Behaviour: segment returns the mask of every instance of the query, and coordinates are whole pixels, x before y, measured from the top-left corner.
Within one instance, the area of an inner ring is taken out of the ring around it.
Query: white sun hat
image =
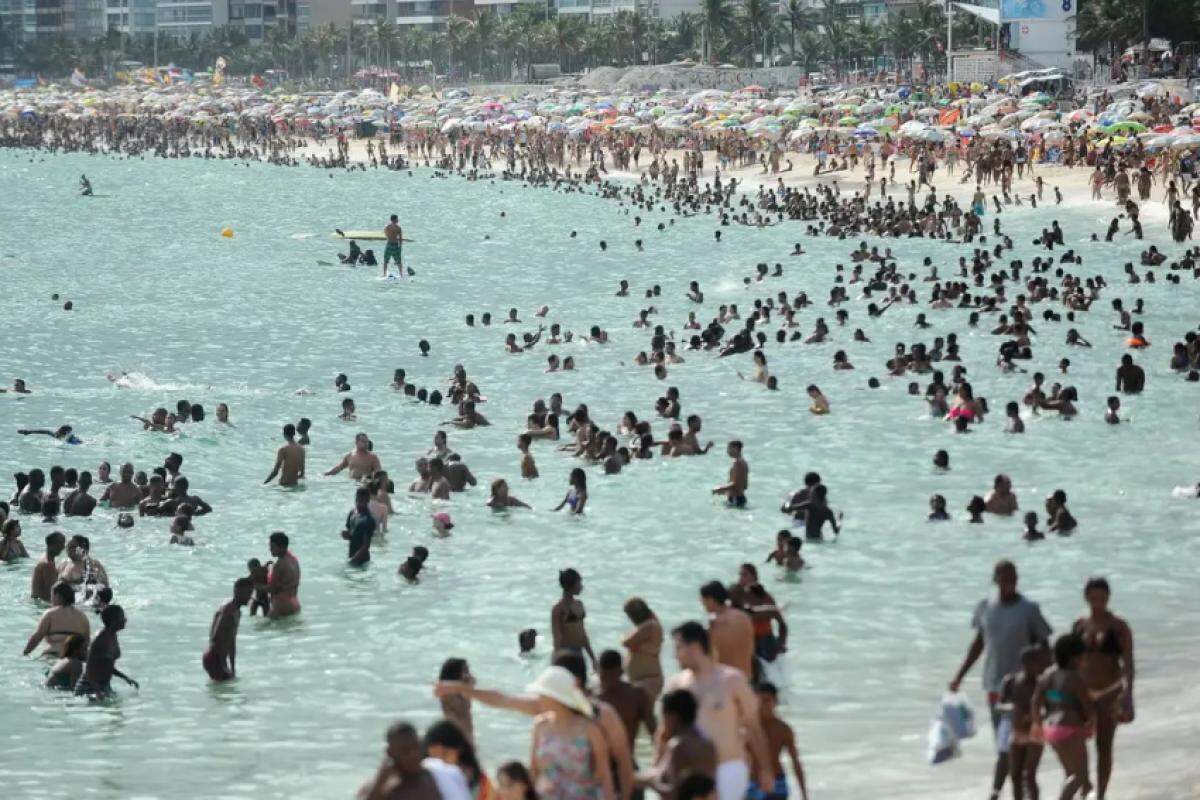
[[[542,672],[537,679],[526,687],[527,691],[538,696],[554,700],[589,718],[593,716],[592,705],[577,685],[574,675],[564,667],[552,666]]]

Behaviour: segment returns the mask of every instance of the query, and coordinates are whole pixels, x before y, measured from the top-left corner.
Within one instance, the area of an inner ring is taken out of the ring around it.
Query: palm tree
[[[512,72],[516,57],[522,46],[523,36],[515,13],[501,17],[495,37],[500,54],[500,58],[504,67],[504,79],[509,79],[513,77]]]
[[[686,12],[682,12],[672,21],[669,34],[674,50],[674,56],[678,57],[685,54],[690,55],[695,51],[696,40],[703,23],[697,14]]]
[[[511,20],[511,24],[516,32],[519,43],[519,47],[523,52],[525,60],[525,73],[527,79],[531,77],[531,66],[533,59],[534,40],[537,35],[538,28],[542,21],[540,17],[544,14],[529,4],[520,4],[512,14],[505,18],[506,23]]]
[[[391,52],[397,36],[397,28],[385,19],[378,19],[369,24],[368,39],[375,48],[377,56],[382,58],[383,63],[386,68],[390,69],[392,65]]]
[[[456,53],[464,47],[470,36],[472,28],[470,20],[455,14],[451,14],[446,21],[444,30],[441,38],[447,49],[447,75],[452,74]]]
[[[497,15],[491,10],[477,10],[474,22],[476,43],[478,48],[478,68],[481,75],[485,73],[485,53],[489,52],[497,36],[499,24]]]
[[[318,63],[324,65],[327,77],[332,77],[333,66],[333,56],[338,48],[341,37],[336,27],[332,22],[315,30],[313,37],[313,45],[317,54]]]
[[[544,24],[543,29],[557,55],[560,69],[567,71],[568,60],[565,52],[575,49],[578,45],[580,40],[578,19],[572,15],[558,15]]]
[[[842,61],[848,44],[847,29],[843,18],[836,6],[826,5],[822,10],[821,25],[822,31],[829,51],[832,58],[835,74],[840,75],[842,70]]]
[[[703,59],[705,63],[711,63],[714,54],[719,48],[715,46],[729,29],[733,19],[733,12],[728,0],[702,0],[701,6]]]
[[[764,67],[768,65],[765,41],[765,35],[771,24],[774,14],[774,8],[771,0],[743,0],[741,19],[747,29],[749,50],[751,55],[749,60],[752,67],[755,63],[754,54],[761,53]]]

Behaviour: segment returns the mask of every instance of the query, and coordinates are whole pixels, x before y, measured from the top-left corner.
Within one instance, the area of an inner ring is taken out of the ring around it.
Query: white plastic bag
[[[976,731],[974,712],[967,698],[962,693],[947,693],[942,700],[941,715],[957,739],[967,739],[973,737]]]
[[[1006,713],[1000,718],[996,735],[996,746],[998,754],[1006,754],[1010,751],[1013,731],[1013,719],[1011,714]]]
[[[928,756],[930,765],[934,765],[951,760],[961,755],[958,740],[953,731],[942,716],[932,719],[928,737]]]

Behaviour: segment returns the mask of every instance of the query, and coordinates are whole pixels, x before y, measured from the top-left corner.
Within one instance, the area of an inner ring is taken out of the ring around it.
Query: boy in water
[[[799,757],[792,728],[775,714],[778,699],[776,686],[765,681],[758,684],[755,689],[759,702],[759,718],[767,743],[767,753],[772,762],[768,766],[775,776],[775,784],[770,787],[760,787],[756,781],[751,781],[747,794],[747,800],[784,800],[788,795],[788,786],[781,758],[782,751],[786,748],[795,773],[802,800],[808,800],[805,776]],[[756,775],[761,773],[761,765],[752,764],[751,774]]]
[[[1035,512],[1027,512],[1024,517],[1025,529],[1022,537],[1024,541],[1034,541],[1043,540],[1045,537],[1041,531],[1037,530],[1038,516]]]
[[[728,482],[713,489],[712,493],[716,495],[725,495],[730,506],[741,508],[745,507],[746,503],[745,493],[748,487],[748,478],[749,468],[748,464],[742,456],[743,444],[740,440],[732,440],[727,447],[727,454],[732,460],[729,472]]]
[[[1004,677],[999,688],[1000,701],[996,709],[1008,717],[1004,723],[1010,729],[1008,745],[1010,775],[1014,800],[1023,800],[1026,795],[1032,800],[1038,800],[1039,792],[1036,780],[1037,770],[1044,746],[1032,736],[1032,701],[1039,675],[1049,664],[1046,648],[1038,645],[1030,645],[1021,652],[1021,669]]]
[[[257,559],[249,559],[247,566],[249,574],[248,579],[252,584],[254,594],[250,609],[251,616],[255,616],[260,609],[264,615],[269,615],[270,607],[270,596],[267,588],[269,573],[269,569],[273,562],[268,562],[264,565]]]
[[[531,437],[528,433],[523,433],[518,435],[517,444],[517,448],[521,454],[520,461],[520,467],[521,477],[525,479],[537,479],[539,475],[534,458],[529,450],[531,442]]]

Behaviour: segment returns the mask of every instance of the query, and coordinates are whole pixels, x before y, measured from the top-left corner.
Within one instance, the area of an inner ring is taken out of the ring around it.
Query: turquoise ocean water
[[[1114,285],[1075,326],[1096,345],[1089,352],[1062,344],[1067,325],[1037,322],[1036,368],[1070,357],[1081,415],[1027,419],[1028,434],[1003,435],[1000,411],[1030,379],[992,367],[999,339],[966,327],[965,312],[895,306],[881,320],[868,320],[862,301],[847,305],[851,324],[819,347],[770,342],[766,351],[782,391],[741,382],[750,359],[687,353],[666,382],[630,363],[649,335],[631,327],[650,285],[661,285],[657,320],[681,336],[693,279],[706,290],[705,322],[719,304],[802,290],[819,303],[799,316],[806,334],[852,242],[806,240],[802,258],[786,257],[803,227],[725,228],[720,245],[710,217],[680,220],[665,232],[654,230],[665,214],[646,214],[638,230],[617,203],[521,186],[432,179],[428,172],[336,175],[310,169],[0,153],[0,380],[26,379],[34,394],[20,399],[0,394],[0,475],[54,464],[94,470],[101,460],[159,465],[170,450],[182,453],[193,491],[216,510],[197,521],[196,548],[168,546],[168,519],[119,530],[112,512],[62,521],[59,529],[92,537],[93,553],[107,568],[129,628],[122,635],[122,668],[142,683],[96,707],[40,689],[45,663],[19,656],[41,610],[26,598],[32,561],[0,567],[0,771],[8,798],[344,797],[370,775],[386,725],[399,717],[424,724],[438,716],[429,688],[444,657],[466,656],[482,685],[518,690],[546,664],[557,569],[575,565],[584,575],[589,629],[596,648],[614,646],[627,625],[620,606],[639,594],[671,625],[701,614],[696,588],[710,578],[732,580],[741,561],[763,562],[784,519],[776,510],[806,470],[819,469],[845,518],[844,537],[804,549],[811,566],[797,581],[762,569],[792,628],[784,715],[795,725],[815,798],[978,797],[986,785],[991,744],[987,735],[967,744],[964,759],[928,768],[924,748],[929,717],[970,638],[971,607],[988,592],[991,562],[1009,556],[1019,564],[1024,588],[1059,631],[1083,613],[1082,583],[1099,573],[1114,584],[1113,608],[1132,623],[1138,643],[1139,721],[1118,735],[1117,787],[1130,797],[1193,797],[1198,777],[1185,743],[1196,740],[1200,707],[1191,677],[1200,664],[1198,502],[1171,498],[1171,487],[1200,480],[1195,442],[1200,424],[1196,384],[1187,384],[1167,369],[1171,343],[1196,324],[1196,283],[1126,285],[1121,264],[1137,257],[1138,243],[1082,244],[1084,275],[1105,274]],[[397,513],[366,570],[346,569],[340,522],[353,501],[349,479],[320,477],[365,431],[399,487],[413,478],[413,462],[452,410],[408,403],[387,388],[393,369],[402,366],[417,385],[441,387],[461,362],[487,397],[488,429],[449,433],[481,484],[448,505],[455,518],[454,536],[436,541],[428,515],[439,507],[422,497],[396,496]],[[637,463],[615,478],[590,470],[587,515],[553,514],[574,461],[546,443],[534,445],[542,479],[521,483],[514,441],[535,398],[561,391],[568,409],[581,402],[614,430],[624,410],[651,418],[666,385],[679,386],[684,414],[699,413],[717,447],[708,457]],[[243,618],[236,682],[213,687],[200,669],[211,616],[250,557],[266,558],[270,530],[288,531],[303,571],[301,618],[281,624]],[[970,436],[956,437],[881,366],[896,343],[957,331],[975,392],[988,398],[994,415]],[[1079,534],[1028,547],[1019,519],[968,526],[962,509],[1000,470],[1013,476],[1022,509],[1034,509],[1057,487],[1068,491]],[[397,212],[414,242],[406,251],[415,281],[377,282],[374,272],[316,265],[334,259],[332,227],[376,228]],[[1147,334],[1156,345],[1137,359],[1147,368],[1149,391],[1122,401],[1129,424],[1111,428],[1101,421],[1124,337],[1112,329],[1111,297],[1145,298]],[[550,305],[549,321],[583,334],[593,323],[610,330],[610,345],[566,344],[553,350],[576,356],[576,373],[544,374],[547,347],[510,357],[503,336],[531,329],[534,310]],[[264,486],[282,424],[313,418],[308,480],[300,492]],[[1026,261],[1041,252],[1027,244],[1053,215],[1062,221],[1071,245],[1100,229],[1109,209],[1007,211],[1003,217]],[[522,717],[476,712],[482,759],[527,756],[528,724]],[[708,489],[724,480],[728,438],[743,438],[751,466],[750,509],[735,513],[714,502]],[[145,432],[129,416],[183,399],[204,403],[210,419],[173,437]],[[918,240],[879,242],[915,271],[928,254],[947,276],[967,248]],[[482,506],[492,477],[505,477],[535,511],[495,517]],[[414,543],[432,550],[419,587],[405,585],[394,572]],[[467,329],[464,315],[515,307],[528,325]],[[83,446],[69,448],[14,429],[74,424]],[[347,372],[360,421],[338,422],[337,372]],[[545,637],[534,660],[516,656],[516,632],[535,626]],[[783,261],[786,276],[745,289],[755,263]],[[833,413],[812,417],[803,386],[817,382],[831,400]],[[955,522],[925,523],[929,494],[947,496]],[[36,556],[48,527],[26,519],[24,540]],[[936,474],[929,459],[941,447],[950,450],[953,469]],[[141,374],[136,388],[116,389],[106,372]],[[229,403],[235,429],[221,429],[213,418],[216,404]],[[102,197],[76,197],[78,174],[86,172]],[[831,370],[832,353],[844,348],[857,369]],[[1048,755],[1043,786],[1054,787],[1059,770]],[[634,297],[614,298],[619,278],[629,279]],[[69,314],[49,299],[57,291],[77,307]],[[872,344],[850,342],[852,327],[864,327]],[[981,707],[977,670],[966,682]],[[911,326],[924,309],[933,328]],[[422,358],[417,342],[429,339],[433,353]]]

